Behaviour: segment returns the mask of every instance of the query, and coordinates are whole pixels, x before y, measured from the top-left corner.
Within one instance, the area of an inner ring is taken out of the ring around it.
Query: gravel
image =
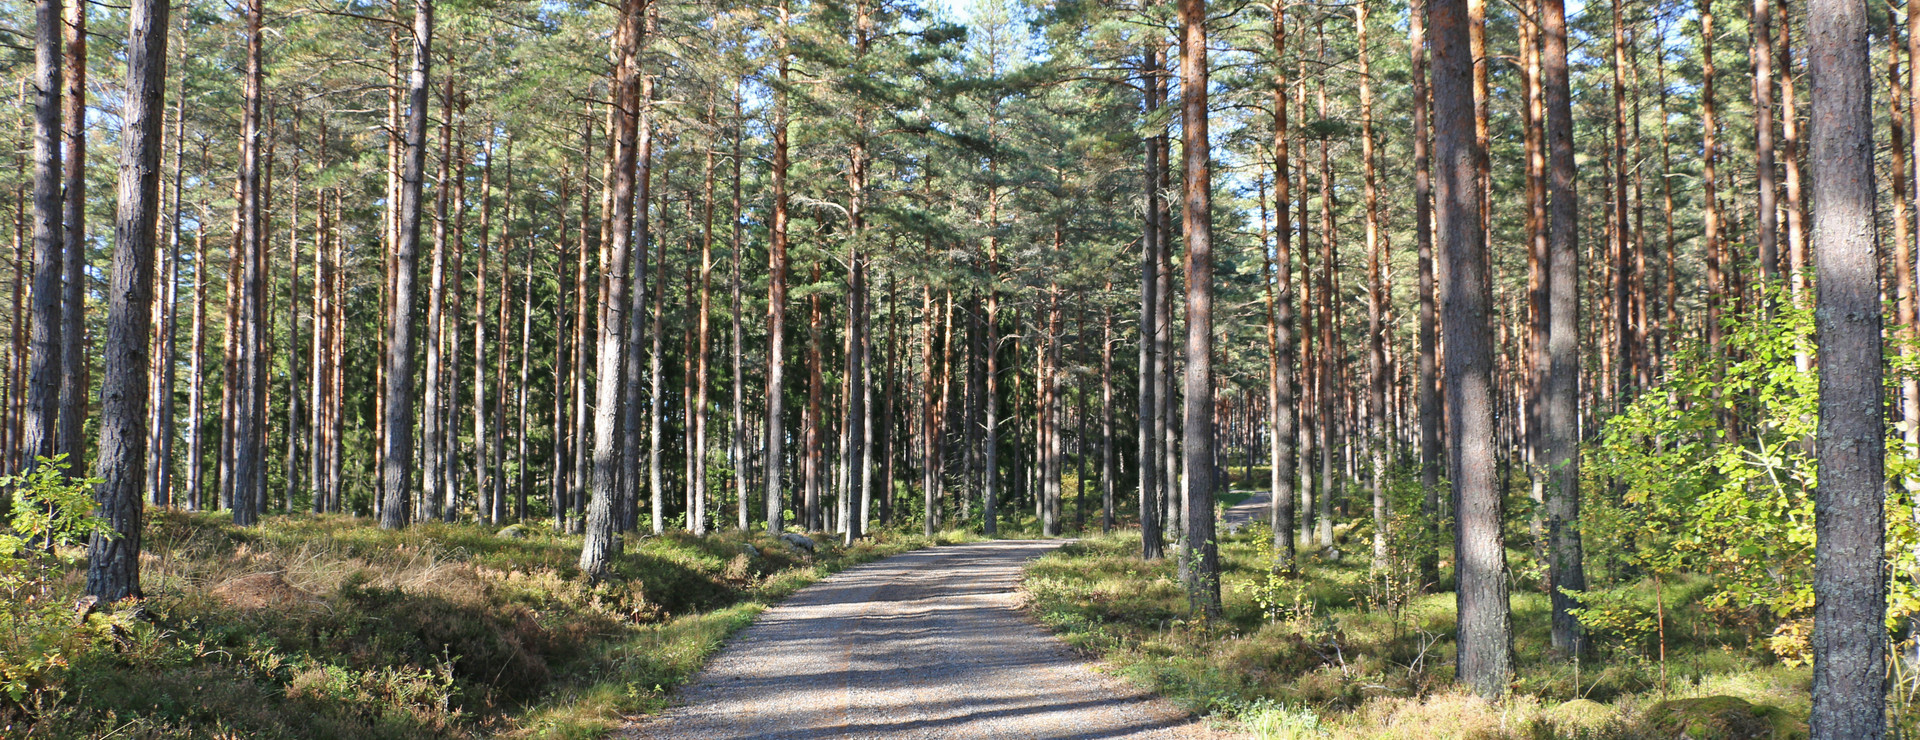
[[[675,707],[623,729],[619,737],[675,739],[950,738],[1224,738],[1180,708],[1112,676],[1099,673],[1020,611],[1017,587],[1022,564],[1063,544],[1058,541],[996,541],[920,550],[849,569],[795,594],[741,633],[676,697]]]

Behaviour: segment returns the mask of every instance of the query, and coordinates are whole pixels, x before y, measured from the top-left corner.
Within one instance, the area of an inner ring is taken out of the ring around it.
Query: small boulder
[[[761,557],[760,551],[750,543],[742,543],[742,549],[743,553],[750,558],[756,559]]]
[[[816,544],[811,538],[795,533],[781,533],[780,538],[791,550],[804,552],[811,554],[816,553]]]
[[[514,524],[503,528],[495,534],[500,537],[512,539],[525,539],[529,534],[521,524]]]
[[[1693,740],[1795,740],[1809,736],[1806,724],[1785,710],[1767,705],[1757,705],[1733,696],[1712,696],[1690,699],[1678,699],[1661,702],[1649,708],[1641,718],[1643,729],[1652,736],[1682,738]]]

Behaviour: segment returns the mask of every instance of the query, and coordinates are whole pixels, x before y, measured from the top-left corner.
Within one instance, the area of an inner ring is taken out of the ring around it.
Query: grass
[[[884,532],[846,549],[821,536],[817,556],[797,554],[765,535],[671,533],[629,544],[606,583],[589,584],[575,568],[581,539],[529,524],[504,531],[476,524],[427,524],[390,532],[349,516],[276,516],[253,528],[236,528],[223,515],[159,512],[150,515],[144,561],[147,618],[106,648],[83,656],[16,703],[0,703],[0,735],[32,737],[199,738],[584,738],[600,736],[632,716],[661,709],[669,690],[689,678],[722,643],[768,605],[842,568],[920,547],[970,539],[955,531],[932,538]],[[76,565],[55,582],[56,593],[77,594],[84,575]]]
[[[1365,557],[1329,562],[1313,549],[1302,550],[1303,573],[1297,577],[1270,576],[1264,526],[1222,538],[1224,617],[1211,625],[1191,618],[1172,560],[1144,561],[1138,557],[1138,533],[1091,536],[1030,564],[1023,582],[1035,615],[1075,648],[1104,660],[1113,670],[1196,711],[1264,738],[1476,738],[1805,737],[1810,671],[1779,664],[1752,635],[1702,603],[1705,585],[1695,578],[1664,583],[1667,625],[1664,675],[1656,643],[1596,633],[1597,654],[1580,665],[1549,658],[1548,601],[1538,585],[1519,579],[1512,595],[1517,676],[1508,698],[1491,705],[1452,686],[1454,609],[1452,593],[1397,593],[1370,577]],[[1342,525],[1336,543],[1349,552],[1365,552],[1365,531]]]

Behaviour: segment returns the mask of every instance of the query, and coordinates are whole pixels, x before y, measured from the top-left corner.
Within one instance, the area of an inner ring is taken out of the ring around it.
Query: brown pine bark
[[[1268,319],[1269,323],[1270,471],[1271,506],[1269,519],[1276,559],[1274,570],[1290,573],[1295,569],[1295,511],[1297,494],[1294,485],[1296,421],[1299,411],[1294,365],[1294,317],[1292,279],[1292,225],[1289,206],[1292,197],[1288,129],[1289,86],[1283,56],[1286,48],[1285,3],[1276,1],[1272,5],[1272,40],[1274,59],[1272,89],[1274,173],[1274,248],[1268,268],[1274,274],[1267,286]],[[1416,29],[1422,21],[1416,8],[1413,22]],[[1416,112],[1416,121],[1424,122],[1423,112]],[[1424,91],[1416,87],[1416,101]],[[1423,58],[1416,50],[1416,59]]]
[[[1629,253],[1629,237],[1627,185],[1632,169],[1627,158],[1626,91],[1627,48],[1622,0],[1612,0],[1612,150],[1613,173],[1609,211],[1612,222],[1609,260],[1611,280],[1610,304],[1612,373],[1608,379],[1615,411],[1627,404],[1632,379],[1633,355],[1630,287],[1633,266]]]
[[[1701,179],[1705,203],[1702,215],[1703,231],[1702,238],[1708,282],[1706,332],[1712,356],[1721,356],[1722,348],[1721,316],[1727,288],[1722,260],[1721,233],[1723,215],[1717,192],[1718,138],[1718,116],[1714,90],[1716,68],[1713,55],[1716,36],[1711,0],[1699,0],[1700,50],[1702,61],[1702,73],[1700,93],[1700,111],[1703,141]]]
[[[1777,187],[1775,165],[1773,88],[1773,41],[1770,28],[1772,0],[1753,0],[1749,21],[1753,80],[1754,136],[1755,167],[1758,183],[1756,210],[1758,225],[1758,257],[1763,278],[1769,284],[1779,277]]]
[[[1214,533],[1214,394],[1212,360],[1213,352],[1213,273],[1209,123],[1207,106],[1208,66],[1205,0],[1179,0],[1179,13],[1181,21],[1180,72],[1182,82],[1183,176],[1182,209],[1186,251],[1186,362],[1184,384],[1184,454],[1187,502],[1183,542],[1191,565],[1185,585],[1190,608],[1210,620],[1220,617],[1220,567]]]
[[[77,476],[85,468],[83,426],[89,411],[88,395],[89,389],[85,312],[86,308],[86,188],[85,165],[87,150],[86,98],[87,94],[87,3],[76,0],[65,5],[65,90],[62,96],[65,151],[63,198],[64,239],[61,326],[62,351],[57,450],[67,454],[68,474]]]
[[[697,337],[694,357],[695,373],[689,381],[695,384],[694,405],[689,408],[693,452],[689,491],[693,504],[688,514],[689,528],[696,536],[707,532],[707,457],[709,405],[709,367],[711,351],[711,300],[714,199],[714,142],[709,142],[705,149],[703,173],[702,230],[698,277],[698,312],[695,320]],[[708,125],[717,125],[716,111],[717,93],[710,96],[707,118]]]

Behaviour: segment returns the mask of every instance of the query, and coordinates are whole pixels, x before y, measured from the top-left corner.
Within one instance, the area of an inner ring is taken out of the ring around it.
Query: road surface
[[[626,728],[619,737],[669,740],[863,738],[1223,738],[1180,708],[1112,676],[1101,674],[1020,611],[1017,587],[1022,564],[1059,546],[1061,541],[996,541],[919,550],[849,569],[801,591],[767,612],[730,642],[697,677],[675,694],[675,707]]]

